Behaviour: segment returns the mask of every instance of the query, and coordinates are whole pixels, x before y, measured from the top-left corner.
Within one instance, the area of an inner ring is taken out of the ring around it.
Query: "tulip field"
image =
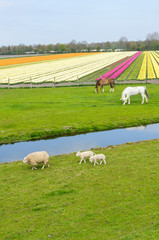
[[[38,61],[33,62],[33,57],[31,58],[32,62],[29,62],[29,58],[25,57],[27,62],[24,63],[24,57],[20,64],[20,59],[16,58],[14,64],[14,59],[10,59],[6,60],[6,64],[10,61],[12,61],[12,65],[8,65],[4,66],[4,59],[0,60],[0,84],[7,84],[9,80],[10,85],[11,84],[24,83],[28,83],[33,82],[31,83],[53,82],[75,81],[80,78],[114,63],[126,57],[132,56],[135,52],[120,52],[116,53],[103,53],[79,54],[69,57],[62,58],[58,58],[59,55],[53,55],[58,57],[54,59],[45,60],[42,58],[41,62],[38,57]]]
[[[98,80],[102,78],[103,79],[109,77],[112,79],[117,79],[118,81],[129,80],[143,80],[150,79],[148,80],[155,79],[159,79],[159,56],[156,52],[152,51],[142,52],[140,51],[136,53],[131,57],[113,69],[109,71],[105,74],[98,78],[96,79]]]
[[[85,77],[86,81],[95,81],[91,74],[96,73],[102,68],[105,73],[101,76],[99,75],[96,80],[109,77],[118,81],[131,80],[144,80],[159,79],[159,53],[154,51],[149,51],[143,52],[139,51],[137,52],[121,52],[99,53],[84,53],[64,54],[45,56],[29,57],[6,59],[0,59],[0,84],[6,84],[31,83],[35,84],[42,83],[47,83],[54,82],[52,83],[66,82],[70,82],[77,81]],[[89,77],[87,80],[87,75]]]

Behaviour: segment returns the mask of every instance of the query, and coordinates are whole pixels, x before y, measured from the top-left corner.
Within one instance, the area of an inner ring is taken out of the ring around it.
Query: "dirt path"
[[[95,81],[91,82],[84,82],[80,83],[74,82],[56,83],[57,84],[51,83],[44,83],[38,84],[26,83],[28,84],[21,83],[13,85],[4,84],[0,84],[0,88],[32,88],[47,87],[51,87],[68,86],[74,86],[91,85],[95,85]],[[159,84],[159,79],[156,79],[152,80],[139,81],[135,80],[121,81],[117,81],[114,83],[119,84],[127,84],[131,83],[130,84],[134,83],[143,84],[149,83],[154,84]]]

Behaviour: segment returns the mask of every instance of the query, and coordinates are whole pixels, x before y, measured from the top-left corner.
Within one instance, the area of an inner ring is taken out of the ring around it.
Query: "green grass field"
[[[94,86],[72,87],[47,88],[31,89],[0,89],[0,143],[6,143],[27,140],[51,137],[88,132],[111,129],[134,126],[159,122],[159,84],[147,84],[147,89],[149,93],[150,97],[148,104],[141,105],[141,96],[139,95],[131,97],[131,105],[127,105],[123,106],[120,100],[122,91],[128,85],[120,85],[116,84],[114,93],[109,92],[109,86],[105,86],[105,93],[95,95]]]
[[[96,165],[95,167],[89,162],[79,165],[79,158],[75,156],[75,153],[64,155],[50,157],[50,168],[45,168],[41,171],[41,166],[36,170],[32,171],[30,166],[21,162],[14,162],[7,164],[0,164],[1,179],[0,184],[0,201],[1,205],[0,212],[0,240],[44,240],[48,239],[65,240],[152,240],[158,240],[159,238],[159,176],[158,172],[159,150],[159,140],[145,141],[147,142],[133,143],[92,150],[96,153],[104,153],[106,156],[107,165]]]

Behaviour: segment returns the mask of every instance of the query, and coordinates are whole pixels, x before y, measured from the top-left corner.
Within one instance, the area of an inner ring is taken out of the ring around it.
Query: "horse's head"
[[[125,103],[127,103],[127,98],[123,97],[119,99]]]

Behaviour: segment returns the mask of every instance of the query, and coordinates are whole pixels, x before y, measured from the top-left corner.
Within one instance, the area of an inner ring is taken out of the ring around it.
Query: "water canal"
[[[157,124],[153,124],[145,126],[136,127],[103,131],[90,133],[77,135],[73,136],[61,137],[49,140],[42,140],[34,141],[22,142],[11,144],[5,144],[0,146],[0,163],[21,160],[28,154],[35,151],[43,151],[43,150],[47,151],[50,156],[53,156],[63,154],[71,153],[73,152],[87,150],[91,148],[102,147],[106,147],[110,145],[115,145],[122,144],[128,142],[134,142],[146,140],[159,138],[159,123]]]

